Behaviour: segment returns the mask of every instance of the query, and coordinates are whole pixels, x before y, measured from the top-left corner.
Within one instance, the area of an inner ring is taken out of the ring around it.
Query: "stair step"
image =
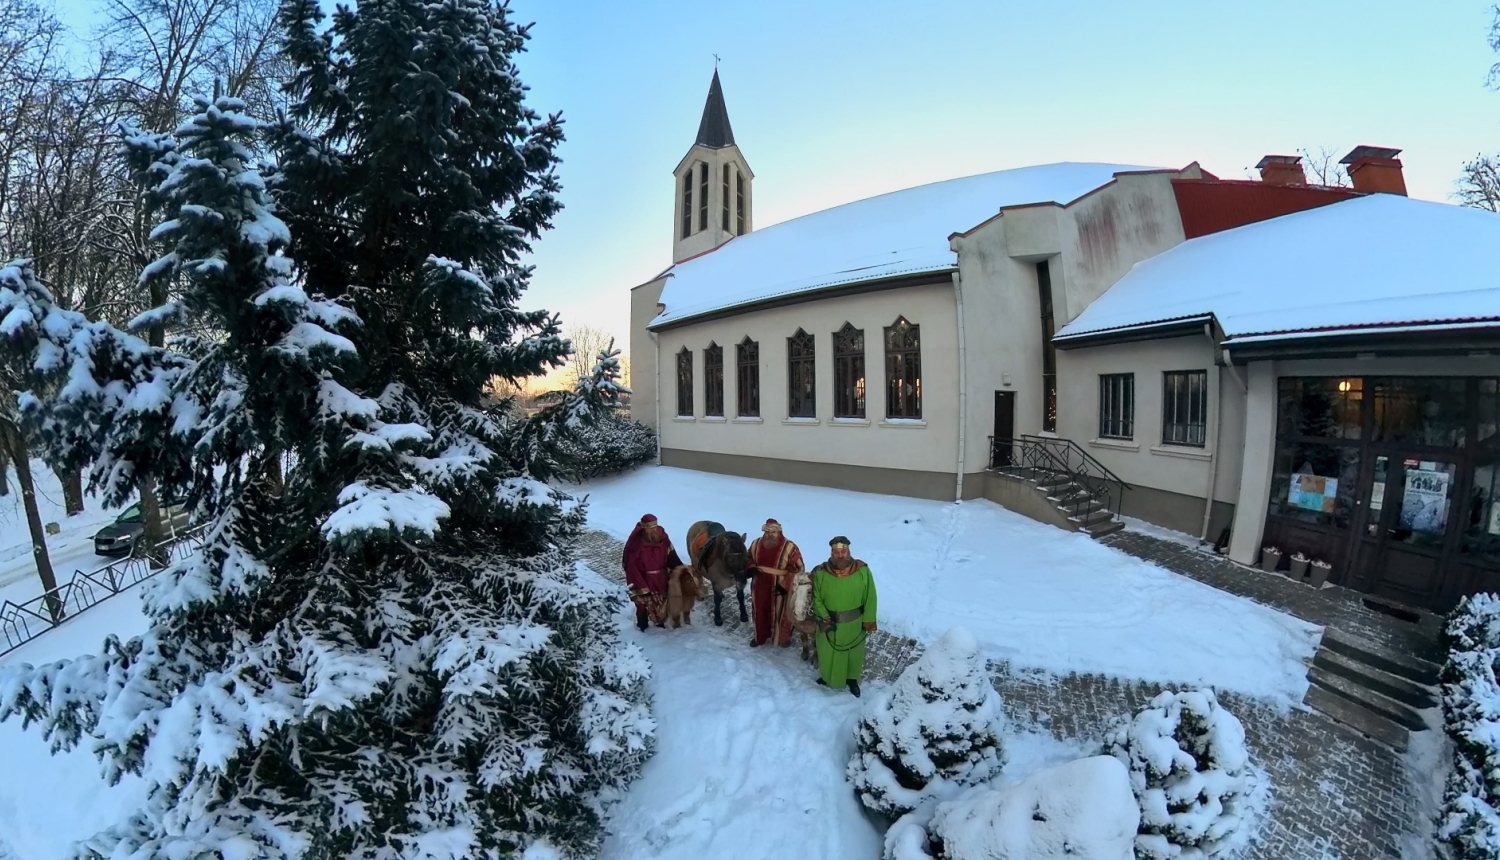
[[[1323,646],[1317,652],[1313,662],[1314,666],[1343,677],[1364,688],[1376,692],[1415,709],[1426,709],[1436,707],[1438,703],[1433,690],[1402,677],[1354,659]]]
[[[1425,730],[1426,725],[1416,710],[1389,697],[1364,687],[1342,676],[1316,666],[1309,669],[1308,678],[1312,683],[1347,699],[1382,717],[1411,731]]]
[[[1399,753],[1406,751],[1410,733],[1404,728],[1389,720],[1377,715],[1353,701],[1315,684],[1309,687],[1305,700],[1308,705],[1338,722],[1390,747]]]
[[[1114,516],[1111,512],[1102,508],[1100,508],[1084,515],[1067,517],[1072,521],[1076,522],[1085,527],[1089,527],[1104,522],[1113,520]]]
[[[1094,525],[1085,527],[1081,530],[1088,534],[1095,539],[1101,539],[1124,529],[1125,525],[1122,521],[1116,520],[1112,520]]]
[[[1346,657],[1425,686],[1437,686],[1440,668],[1436,663],[1395,651],[1349,634],[1330,626],[1323,632],[1322,646]]]
[[[1081,516],[1093,513],[1095,511],[1104,509],[1103,503],[1098,500],[1090,497],[1089,499],[1076,501],[1062,506],[1065,512],[1071,516]]]

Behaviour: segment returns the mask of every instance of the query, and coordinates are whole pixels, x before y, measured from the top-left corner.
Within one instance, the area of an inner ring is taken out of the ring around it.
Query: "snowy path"
[[[826,556],[828,538],[839,533],[852,537],[854,554],[870,563],[878,585],[881,628],[930,643],[954,625],[964,625],[978,637],[988,657],[1058,675],[1082,672],[1165,683],[1205,684],[1287,704],[1300,701],[1307,688],[1306,665],[1316,649],[1320,628],[1114,550],[1085,536],[1029,520],[985,500],[950,503],[786,484],[649,465],[627,475],[569,489],[590,495],[589,524],[623,541],[642,513],[653,512],[679,543],[692,521],[710,518],[753,537],[766,517],[778,518],[811,565]]]
[[[860,701],[843,691],[835,692],[815,685],[813,670],[799,660],[797,649],[750,649],[741,630],[714,629],[701,604],[692,627],[636,631],[628,603],[619,616],[627,638],[640,644],[653,666],[652,688],[658,725],[658,750],[621,804],[611,814],[611,834],[604,845],[603,858],[642,858],[879,857],[883,837],[866,818],[843,776],[853,746],[852,732]]]

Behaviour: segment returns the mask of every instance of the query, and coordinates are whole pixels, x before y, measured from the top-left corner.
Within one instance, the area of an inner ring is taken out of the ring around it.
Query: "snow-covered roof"
[[[1002,207],[1036,203],[1068,203],[1111,181],[1116,173],[1160,169],[1099,163],[1058,163],[1000,171],[924,185],[857,201],[782,222],[735,238],[712,251],[672,266],[660,299],[666,310],[651,323],[657,325],[785,295],[895,276],[947,271],[956,267],[956,255],[949,247],[949,235],[972,228],[998,213]]]
[[[1057,334],[1058,340],[1213,316],[1231,343],[1367,331],[1448,328],[1500,321],[1500,214],[1386,194],[1373,194],[1193,239],[1139,263]]]

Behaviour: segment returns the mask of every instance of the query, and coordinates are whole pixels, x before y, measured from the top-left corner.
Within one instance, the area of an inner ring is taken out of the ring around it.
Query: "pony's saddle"
[[[727,530],[719,523],[715,522],[707,522],[704,531],[691,540],[689,552],[698,568],[706,567],[709,554],[713,540]]]

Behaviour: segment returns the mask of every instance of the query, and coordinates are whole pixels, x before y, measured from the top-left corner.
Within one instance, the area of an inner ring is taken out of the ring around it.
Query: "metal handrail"
[[[0,602],[0,657],[60,625],[65,620],[153,576],[167,566],[158,564],[150,557],[133,555],[91,571],[75,570],[71,580],[19,604],[8,600]],[[203,524],[177,533],[172,541],[166,544],[168,563],[181,559],[202,544],[207,525]]]
[[[1013,438],[991,438],[991,470],[1039,482],[1063,478],[1086,494],[1091,501],[1096,501],[1113,517],[1118,515],[1124,492],[1132,487],[1070,439],[1021,434]]]

